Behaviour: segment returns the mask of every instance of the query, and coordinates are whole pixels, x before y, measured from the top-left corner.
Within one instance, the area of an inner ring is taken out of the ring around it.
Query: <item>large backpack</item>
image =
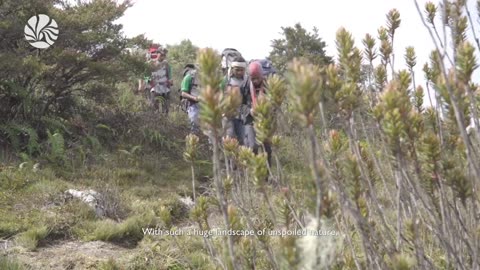
[[[270,60],[266,59],[254,59],[250,61],[249,64],[256,61],[259,62],[262,67],[263,73],[263,77],[266,78],[271,75],[276,74],[277,71],[276,70],[273,66],[273,64]]]
[[[167,93],[170,92],[170,86],[171,88],[170,82],[171,78],[170,69],[170,64],[165,59],[163,62],[159,63],[159,66],[154,68],[156,69],[151,73],[151,82],[155,92],[161,94]]]
[[[223,72],[224,70],[224,75],[225,75],[229,76],[231,69],[231,65],[232,63],[234,58],[238,57],[242,57],[241,53],[237,50],[233,48],[227,48],[223,50],[221,56],[222,56],[221,63]]]

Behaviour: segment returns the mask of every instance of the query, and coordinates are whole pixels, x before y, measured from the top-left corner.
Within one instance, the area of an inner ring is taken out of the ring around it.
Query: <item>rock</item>
[[[181,202],[189,209],[193,208],[193,207],[195,204],[190,197],[180,197],[179,200]]]
[[[35,165],[34,163],[33,170],[34,172],[38,172],[36,171],[40,170],[40,163],[36,163]]]
[[[81,191],[73,189],[70,189],[64,192],[67,196],[69,195],[75,198],[77,198],[89,205],[89,206],[95,210],[96,214],[100,217],[104,217],[105,216],[105,212],[101,198],[100,194],[96,191],[92,190]]]

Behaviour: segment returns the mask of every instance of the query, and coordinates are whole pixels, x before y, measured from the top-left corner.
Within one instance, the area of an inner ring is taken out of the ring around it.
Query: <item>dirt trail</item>
[[[87,242],[69,241],[59,241],[40,247],[34,252],[22,250],[12,251],[17,248],[11,243],[4,243],[1,248],[2,252],[6,249],[8,253],[13,253],[19,261],[31,267],[32,270],[43,270],[47,269],[56,270],[63,270],[98,269],[99,263],[104,262],[111,258],[114,259],[117,264],[121,265],[129,261],[135,254],[135,250],[121,247],[113,244],[100,241]]]
[[[40,246],[34,251],[28,251],[10,240],[0,240],[0,255],[7,254],[14,256],[16,260],[27,265],[29,270],[77,270],[98,269],[102,262],[106,262],[111,258],[115,260],[116,265],[122,266],[130,264],[135,256],[141,252],[141,248],[128,248],[107,242],[100,241],[84,242],[76,240],[56,240]],[[209,217],[209,224],[215,228],[220,227],[223,221],[221,216],[217,213],[211,213]],[[178,230],[190,231],[198,227],[192,222],[187,220],[177,225]]]

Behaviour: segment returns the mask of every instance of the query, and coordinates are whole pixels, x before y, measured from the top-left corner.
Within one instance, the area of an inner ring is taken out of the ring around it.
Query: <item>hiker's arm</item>
[[[184,98],[186,98],[190,100],[195,102],[199,102],[199,98],[182,91],[181,96]]]
[[[144,80],[140,79],[138,81],[138,90],[139,92],[143,90],[141,89],[144,89],[145,84],[144,86]]]

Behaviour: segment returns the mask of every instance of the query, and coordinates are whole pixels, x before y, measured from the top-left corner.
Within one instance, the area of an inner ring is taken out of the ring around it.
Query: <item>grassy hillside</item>
[[[184,65],[194,57],[199,66],[201,85],[201,121],[203,133],[210,134],[211,146],[204,134],[189,134],[187,115],[178,108],[178,93],[174,91],[172,112],[167,116],[151,111],[144,96],[136,91],[136,81],[146,70],[140,50],[151,42],[143,37],[127,39],[112,24],[129,6],[109,1],[96,1],[62,9],[54,7],[53,2],[35,3],[72,30],[70,37],[58,41],[57,48],[34,56],[26,48],[0,40],[0,113],[0,269],[392,269],[476,269],[480,267],[480,213],[478,209],[480,176],[479,128],[468,124],[478,121],[480,87],[472,81],[472,74],[478,67],[478,42],[466,40],[469,18],[464,1],[448,2],[445,21],[439,18],[443,7],[428,2],[425,7],[426,23],[434,33],[443,22],[448,29],[453,47],[439,47],[424,66],[424,74],[413,74],[413,67],[417,65],[414,47],[395,53],[397,61],[401,55],[407,65],[398,71],[393,68],[393,43],[396,29],[402,24],[397,10],[388,12],[386,25],[361,41],[354,41],[347,29],[339,28],[336,38],[338,62],[323,55],[311,61],[310,45],[297,53],[274,53],[285,66],[284,74],[267,79],[267,96],[259,97],[254,113],[258,143],[271,143],[273,150],[271,167],[263,150],[256,154],[233,139],[224,137],[222,115],[233,115],[240,101],[237,91],[224,93],[217,89],[221,79],[219,53],[209,48],[198,49],[188,41],[170,46],[176,79]],[[0,21],[0,27],[21,44],[17,26],[6,22],[10,17]],[[299,31],[309,43],[322,43],[316,33],[308,35],[297,25],[286,32]],[[427,88],[436,93],[437,108],[425,108]],[[287,39],[276,41],[288,50],[303,43]],[[26,11],[35,8],[31,2],[23,1],[17,6]],[[415,76],[426,76],[428,85],[415,85]],[[78,31],[79,25],[87,25],[97,32]],[[123,49],[132,46],[140,48],[136,53],[126,53]],[[2,3],[7,11],[14,7]]]

